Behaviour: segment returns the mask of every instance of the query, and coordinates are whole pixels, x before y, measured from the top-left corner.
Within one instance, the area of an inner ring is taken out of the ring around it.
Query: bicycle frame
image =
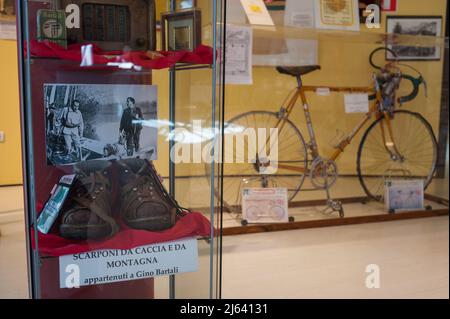
[[[336,151],[328,158],[333,161],[337,160],[340,156],[351,143],[353,139],[361,130],[374,114],[378,120],[385,112],[381,111],[379,106],[382,102],[381,94],[376,84],[372,87],[325,87],[328,91],[340,93],[344,92],[355,93],[376,93],[376,98],[370,107],[368,112],[361,120],[352,131],[343,138],[336,147]],[[310,113],[310,109],[305,92],[315,92],[319,89],[324,88],[323,86],[303,86],[301,79],[298,79],[298,88],[287,103],[285,110],[285,116],[279,119],[275,128],[278,128],[278,134],[282,130],[288,118],[289,118],[299,98],[302,103],[309,135],[310,139],[309,146],[313,159],[320,157],[320,154]],[[386,116],[386,123],[388,134],[385,133],[384,125],[381,125],[383,141],[387,151],[391,154],[395,153],[400,154],[397,150],[395,142],[393,138],[393,133],[389,116]],[[278,168],[305,173],[305,168],[301,168],[280,163],[278,163]],[[386,141],[389,135],[390,141]]]

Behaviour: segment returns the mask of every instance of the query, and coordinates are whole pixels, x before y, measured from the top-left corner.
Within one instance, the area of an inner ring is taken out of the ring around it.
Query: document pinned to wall
[[[274,23],[268,11],[266,6],[262,0],[240,0],[249,21],[253,25],[259,25],[274,26]]]
[[[368,113],[369,111],[369,98],[367,93],[364,93],[360,94],[345,94],[344,96],[345,108],[345,112],[348,113]]]
[[[300,0],[302,1],[294,0],[287,0],[286,3],[284,22],[286,26],[289,26],[301,28],[315,28],[314,5],[314,0]]]
[[[252,40],[253,36],[252,27],[242,26],[227,25],[226,30],[226,53],[225,58],[226,62],[225,75],[225,84],[253,84],[252,73]]]

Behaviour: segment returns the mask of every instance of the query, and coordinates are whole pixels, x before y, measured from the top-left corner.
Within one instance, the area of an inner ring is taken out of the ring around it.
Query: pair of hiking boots
[[[59,229],[62,238],[77,240],[98,239],[112,236],[118,232],[120,227],[113,215],[113,207],[114,203],[112,194],[113,174],[113,163],[105,161],[82,162],[74,167],[77,175],[77,181],[73,188],[69,197],[69,202],[66,209],[62,211]],[[177,216],[185,214],[185,210],[181,208],[178,204],[166,191],[152,163],[146,160],[138,159],[128,159],[115,162],[120,199],[120,218],[129,228],[152,231],[160,231],[171,228],[175,224]]]

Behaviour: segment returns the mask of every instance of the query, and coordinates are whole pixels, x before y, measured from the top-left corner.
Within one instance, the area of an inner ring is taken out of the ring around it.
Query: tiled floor
[[[225,237],[223,243],[223,297],[228,298],[435,298],[449,298],[449,240],[448,217],[433,218],[394,222],[314,229],[232,236]],[[0,298],[26,298],[28,294],[22,199],[22,191],[20,187],[0,188]],[[181,276],[177,282],[178,296],[194,296],[203,297],[207,287],[207,280],[201,283],[203,293],[194,294],[192,287],[200,286],[199,277],[206,277],[206,269],[198,276]],[[367,289],[365,285],[366,267],[369,263],[380,266],[381,289]],[[433,193],[448,198],[448,182],[432,185]],[[161,279],[156,281],[157,297],[167,297],[167,280]],[[319,218],[321,212],[311,209],[302,211],[303,217],[312,219]],[[200,249],[201,264],[208,265],[208,249]],[[369,206],[366,215],[379,208]]]
[[[22,221],[0,225],[0,228],[2,232],[0,239],[0,298],[27,298],[28,294],[27,268],[24,229]]]
[[[298,298],[302,299],[313,298],[449,298],[449,230],[448,217],[433,218],[385,223],[369,224],[327,228],[233,236],[227,236],[224,240],[223,269],[223,294],[225,298]],[[366,267],[372,264],[379,266],[380,274],[380,289],[370,289],[366,288]]]

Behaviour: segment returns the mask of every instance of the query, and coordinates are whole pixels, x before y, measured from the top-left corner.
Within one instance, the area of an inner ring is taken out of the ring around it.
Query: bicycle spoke
[[[249,163],[249,160],[255,160],[257,153],[263,150],[261,145],[256,146],[261,149],[256,151],[254,155],[248,153],[249,140],[245,137],[244,150],[237,150],[235,146],[229,151],[233,151],[234,160],[239,161],[243,161],[243,163],[230,163],[224,164],[223,195],[224,200],[230,205],[240,205],[241,195],[242,188],[249,187],[281,187],[287,189],[289,199],[293,198],[299,190],[304,181],[305,175],[291,170],[278,168],[274,174],[268,175],[261,175],[253,163]],[[283,130],[278,132],[278,159],[274,160],[269,164],[272,169],[283,164],[305,169],[308,163],[307,158],[307,151],[302,137],[293,124],[287,119],[284,124]],[[270,129],[275,127],[278,120],[274,113],[268,112],[249,112],[229,121],[229,127],[235,126],[242,130],[251,129],[255,129],[257,143],[259,143],[258,139],[259,133],[258,129],[264,129],[267,139],[270,141],[271,134]],[[266,154],[259,154],[263,157],[270,154],[271,150],[271,145],[267,145]]]
[[[406,111],[397,111],[391,121],[392,137],[388,132],[385,121],[381,120],[371,127],[366,134],[360,146],[360,154],[358,158],[358,171],[361,182],[368,195],[374,198],[382,199],[384,194],[384,182],[386,178],[423,178],[427,184],[431,179],[435,164],[437,151],[437,147],[435,143],[434,137],[422,118],[414,113]],[[388,146],[393,155],[398,155],[402,158],[391,157],[383,142],[380,123],[384,123],[386,136],[386,142],[393,141],[395,148]],[[400,154],[395,154],[397,150]]]

